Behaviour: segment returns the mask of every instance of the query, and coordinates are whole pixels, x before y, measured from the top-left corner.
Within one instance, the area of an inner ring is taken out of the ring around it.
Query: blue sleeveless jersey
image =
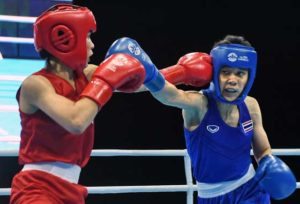
[[[251,147],[251,142],[253,135],[253,124],[247,107],[244,102],[238,105],[239,113],[239,122],[237,127],[231,127],[224,122],[218,110],[216,102],[213,97],[211,92],[205,89],[204,93],[208,99],[208,110],[199,126],[195,130],[190,131],[185,128],[184,129],[187,150],[191,159],[194,176],[198,182],[213,183],[238,179],[244,175],[247,171],[251,162],[252,162],[250,153]]]

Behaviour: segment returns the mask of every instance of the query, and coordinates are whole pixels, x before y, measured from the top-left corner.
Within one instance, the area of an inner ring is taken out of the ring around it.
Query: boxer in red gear
[[[17,93],[21,122],[21,140],[19,152],[19,164],[24,165],[21,171],[13,177],[10,204],[84,204],[88,189],[78,183],[80,172],[89,160],[94,140],[94,128],[93,121],[96,115],[111,97],[114,90],[119,89],[125,92],[135,91],[144,82],[145,74],[143,65],[131,56],[120,54],[113,55],[98,66],[88,64],[94,45],[90,37],[91,32],[96,32],[96,23],[92,12],[85,7],[67,4],[59,4],[46,11],[38,17],[34,25],[35,46],[41,57],[46,59],[46,67],[24,79]]]

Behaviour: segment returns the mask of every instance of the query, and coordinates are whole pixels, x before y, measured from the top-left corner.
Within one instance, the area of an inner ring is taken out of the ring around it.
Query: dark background
[[[298,127],[300,113],[297,99],[300,85],[299,72],[300,10],[298,1],[273,2],[269,5],[264,5],[260,2],[248,1],[202,0],[195,3],[188,1],[165,4],[150,1],[137,3],[111,1],[111,3],[89,0],[78,0],[73,3],[89,7],[93,11],[98,23],[98,30],[92,37],[95,47],[91,62],[97,64],[103,60],[106,52],[113,41],[121,37],[126,36],[136,39],[159,69],[173,64],[184,54],[196,51],[209,52],[214,42],[222,38],[227,34],[241,35],[248,39],[257,50],[259,58],[257,75],[256,80],[250,94],[256,98],[260,104],[265,128],[268,134],[272,148],[299,148]],[[157,101],[148,93],[141,93],[129,94],[115,93],[113,97],[100,112],[96,118],[96,135],[94,149],[185,149],[183,134],[181,111],[175,108],[164,106]],[[89,163],[82,171],[80,183],[87,186],[149,185],[177,185],[186,183],[185,179],[183,157],[92,157]],[[93,204],[98,203],[107,204],[124,203],[163,204],[168,203],[181,204],[186,203],[186,193],[134,193],[126,194],[89,195],[86,202]],[[20,168],[17,164],[17,158],[1,158],[7,169],[2,169],[4,177],[0,187],[8,187],[13,176]],[[293,156],[280,156],[292,169],[299,181],[300,158]],[[272,201],[272,203],[298,203],[300,196],[299,189],[287,199],[280,201]],[[8,198],[0,198],[0,203],[6,203]],[[187,90],[196,88],[183,86],[181,88]]]

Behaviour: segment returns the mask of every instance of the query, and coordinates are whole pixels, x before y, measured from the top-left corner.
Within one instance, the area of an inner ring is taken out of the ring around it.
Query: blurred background
[[[297,1],[274,2],[265,5],[261,2],[250,1],[200,0],[196,2],[185,1],[180,3],[165,4],[149,1],[137,3],[126,2],[85,0],[63,1],[39,0],[0,0],[0,15],[30,16],[35,17],[50,6],[59,2],[72,3],[88,7],[95,15],[97,22],[97,32],[91,36],[95,45],[94,54],[91,59],[91,63],[98,64],[102,61],[109,46],[118,38],[126,36],[137,40],[159,69],[175,64],[182,55],[191,52],[209,52],[214,43],[228,34],[241,35],[251,42],[258,52],[258,67],[256,80],[250,94],[257,99],[260,104],[265,128],[273,148],[300,148],[298,128],[300,115],[298,96],[300,84],[299,53],[300,37],[300,7]],[[116,93],[96,117],[96,133],[94,149],[186,149],[183,134],[183,123],[180,110],[162,105],[147,92],[131,94]],[[18,149],[20,124],[15,93],[24,78],[44,66],[44,61],[40,60],[31,43],[8,43],[2,41],[3,37],[11,37],[32,38],[32,23],[0,22],[0,48],[3,58],[0,62],[0,150]],[[87,186],[160,185],[185,185],[184,162],[182,157],[92,157],[89,163],[82,171],[80,183]],[[86,201],[87,204],[103,203],[107,204],[126,203],[162,204],[167,203],[182,204],[186,203],[186,193],[130,193],[126,194],[89,195]],[[21,168],[17,162],[17,157],[0,157],[0,188],[9,188],[12,178]],[[294,156],[279,156],[292,168],[299,182],[300,157]],[[272,201],[272,203],[299,203],[300,193],[297,189],[293,195],[283,201]],[[8,204],[9,196],[0,196],[0,203]],[[200,90],[193,87],[181,86],[185,90]]]

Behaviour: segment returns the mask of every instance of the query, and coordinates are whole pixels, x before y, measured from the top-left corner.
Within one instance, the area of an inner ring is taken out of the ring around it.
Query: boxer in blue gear
[[[248,95],[254,81],[256,73],[257,53],[248,41],[242,36],[227,35],[223,40],[216,42],[210,54],[213,77],[209,88],[202,91],[182,91],[175,86],[183,81],[191,81],[183,78],[182,73],[192,73],[186,70],[193,70],[194,76],[185,74],[184,77],[193,78],[193,81],[200,79],[202,74],[209,73],[207,64],[209,60],[205,57],[192,57],[200,55],[186,55],[184,63],[179,66],[174,66],[161,70],[166,80],[164,86],[158,91],[151,93],[157,100],[166,105],[182,109],[184,125],[184,133],[188,152],[191,159],[193,174],[197,182],[198,192],[198,204],[269,204],[271,199],[284,199],[293,193],[296,188],[296,180],[294,175],[287,165],[277,157],[272,156],[271,147],[262,123],[262,117],[259,105],[256,99]],[[252,164],[251,149],[253,149],[254,157],[258,165],[256,172]],[[207,67],[203,73],[202,67]]]

